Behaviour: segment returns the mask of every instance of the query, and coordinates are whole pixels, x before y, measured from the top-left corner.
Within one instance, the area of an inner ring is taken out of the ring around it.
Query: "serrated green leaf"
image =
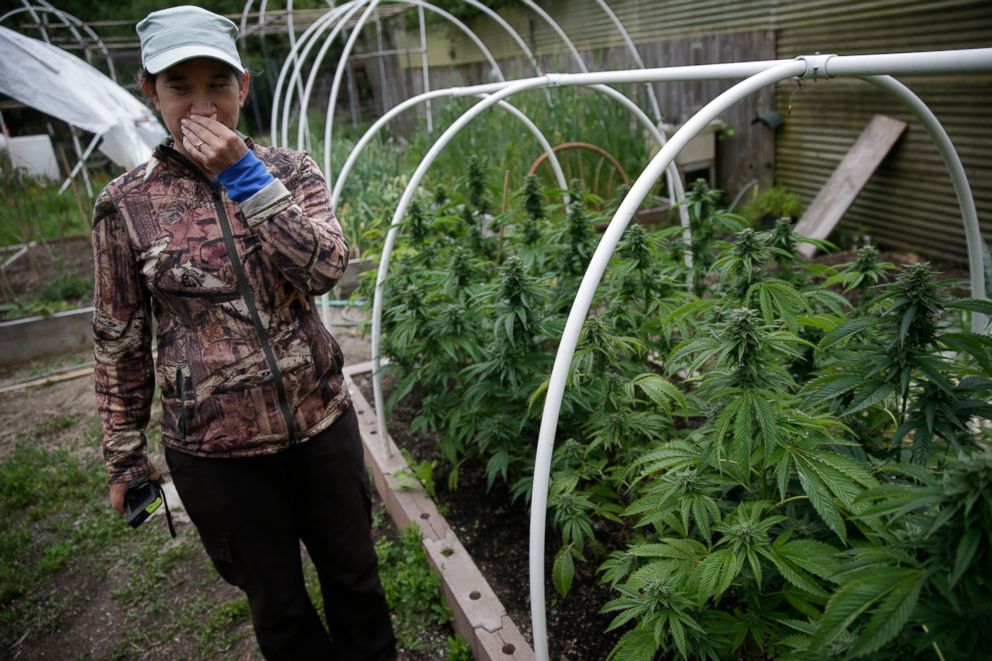
[[[979,547],[983,531],[977,527],[969,530],[963,537],[960,542],[956,551],[953,571],[949,579],[949,584],[953,587],[969,567]]]
[[[847,416],[883,401],[889,397],[895,395],[895,390],[889,383],[878,381],[866,383],[864,388],[856,397],[849,408],[840,415]]]
[[[608,657],[608,661],[652,661],[660,647],[652,631],[636,628],[625,633],[611,651]]]
[[[913,609],[906,609],[906,604],[914,605],[924,576],[924,570],[890,565],[876,565],[858,573],[858,578],[842,585],[831,598],[811,642],[812,648],[822,648],[831,643],[861,615],[891,594],[895,595],[891,601],[887,600],[878,607],[879,612],[885,612],[887,617],[871,621],[872,627],[866,626],[859,635],[859,643],[863,642],[866,654],[869,647],[876,649],[897,634]],[[896,617],[904,617],[899,622]]]
[[[805,388],[813,403],[820,403],[837,397],[849,391],[862,384],[864,380],[861,375],[841,372],[823,376],[807,382]]]
[[[964,310],[981,313],[992,318],[992,301],[986,299],[968,298],[960,298],[944,303],[946,308]]]
[[[851,652],[853,659],[876,651],[896,636],[907,622],[917,603],[923,582],[923,570],[907,570],[906,576],[891,588],[873,611],[868,621],[863,627]]]
[[[571,547],[567,546],[559,550],[554,560],[552,572],[552,579],[556,589],[562,597],[566,596],[570,590],[573,582],[575,569],[571,549]]]
[[[844,523],[834,503],[829,489],[825,486],[817,473],[808,462],[797,456],[795,459],[796,467],[800,480],[801,486],[808,497],[812,506],[831,530],[835,532],[841,540],[846,542],[846,531]]]
[[[831,348],[837,344],[862,332],[871,327],[876,321],[870,317],[856,317],[841,324],[822,338],[816,348],[821,351]]]
[[[688,403],[683,393],[674,385],[659,375],[647,372],[632,379],[632,383],[639,388],[653,401],[660,406],[667,408],[670,402],[674,401],[682,411],[684,417],[688,416]]]
[[[529,416],[536,402],[545,395],[550,385],[550,377],[541,383],[541,384],[531,395],[528,400],[527,415]]]

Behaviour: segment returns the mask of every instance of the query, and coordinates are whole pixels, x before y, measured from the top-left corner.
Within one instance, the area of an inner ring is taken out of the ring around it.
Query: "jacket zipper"
[[[289,443],[294,445],[297,439],[295,423],[289,407],[284,383],[270,343],[256,306],[253,293],[250,288],[237,252],[229,222],[219,188],[199,172],[191,162],[173,149],[169,148],[170,156],[182,163],[207,185],[212,197],[233,271],[238,282],[239,289],[254,326],[264,354],[271,370],[280,410],[286,424]]]

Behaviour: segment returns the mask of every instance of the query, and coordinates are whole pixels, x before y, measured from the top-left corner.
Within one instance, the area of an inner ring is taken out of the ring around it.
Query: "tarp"
[[[166,137],[166,131],[147,107],[126,90],[86,62],[59,48],[0,26],[0,91],[24,104],[92,133],[103,136],[98,148],[115,163],[126,168],[132,168],[149,159],[153,147]]]

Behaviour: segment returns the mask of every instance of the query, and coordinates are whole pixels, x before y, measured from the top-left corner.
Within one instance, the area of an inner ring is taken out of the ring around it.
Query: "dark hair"
[[[136,72],[134,79],[135,83],[141,88],[146,82],[154,86],[158,74],[152,74],[143,67]]]
[[[158,74],[152,74],[143,67],[135,74],[135,82],[141,90],[146,82],[153,87],[154,87]],[[234,67],[227,65],[229,69],[238,79],[240,85],[241,75]],[[252,77],[256,74],[246,68],[246,70]]]

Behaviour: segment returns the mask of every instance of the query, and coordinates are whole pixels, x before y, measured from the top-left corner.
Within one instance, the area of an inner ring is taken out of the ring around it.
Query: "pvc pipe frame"
[[[298,81],[300,68],[314,42],[311,38],[319,30],[323,30],[327,24],[333,21],[343,12],[348,12],[336,26],[322,47],[311,70],[307,88],[312,91],[314,79],[325,54],[336,35],[355,11],[368,3],[374,8],[381,0],[352,0],[336,7],[325,14],[307,29],[295,45],[284,63],[277,85],[275,99],[279,98],[286,71],[291,61],[295,64],[283,110],[282,144],[288,144],[288,129],[292,82]],[[391,0],[399,3],[413,6],[437,13],[463,32],[480,49],[500,80],[504,80],[502,72],[486,45],[464,23],[446,11],[423,0]],[[358,34],[369,16],[371,7],[358,21],[339,61],[335,76],[335,83],[329,96],[329,104],[336,104],[340,78]],[[329,105],[325,124],[324,165],[325,173],[330,171],[330,137],[333,127],[333,105]],[[278,124],[278,103],[273,103],[272,143],[276,144],[276,131]],[[302,94],[300,108],[306,108],[309,102],[309,91]],[[305,121],[301,118],[298,134],[298,143],[302,141],[303,128]],[[301,57],[296,57],[297,50],[304,42],[308,42]]]
[[[439,14],[464,32],[479,47],[502,81],[502,74],[488,50],[475,33],[453,16],[438,8],[423,1],[407,0],[389,0],[417,6],[421,21],[421,38],[424,43],[422,14],[425,7]],[[476,0],[463,0],[468,4],[480,10],[499,24],[518,45],[539,76],[541,73],[538,63],[524,40],[500,15]],[[558,23],[540,7],[530,0],[521,0],[525,5],[531,9],[555,31],[565,44],[576,64],[583,73],[588,71],[586,64],[571,40]],[[596,1],[608,16],[622,37],[637,64],[643,69],[643,62],[629,34],[617,16],[603,0]],[[305,41],[315,26],[311,25],[298,44],[294,39],[294,35],[290,33],[291,53],[287,60],[294,62],[293,80],[298,80],[298,72],[302,61],[296,56],[300,44]],[[322,23],[335,18],[342,10],[355,3],[361,4],[369,0],[354,0],[338,7],[334,7],[323,17],[317,21]],[[648,83],[648,92],[656,122],[660,123],[662,119],[653,87]],[[298,131],[298,144],[302,144],[302,135],[306,122],[301,120]],[[273,130],[272,140],[275,145],[275,127],[277,123],[275,113],[279,105],[274,103]],[[311,78],[323,58],[323,54],[326,50],[326,45],[318,56]],[[351,49],[346,46],[344,55],[339,63],[339,69],[343,66]],[[337,94],[335,89],[330,95],[329,108],[333,109]],[[284,121],[288,126],[289,107],[288,102],[284,111]],[[242,15],[242,23],[244,24],[248,8],[253,0],[249,0]],[[360,31],[367,17],[363,17],[356,26],[355,31]],[[424,77],[424,92],[430,91],[425,70]],[[325,171],[331,171],[330,163],[325,155]],[[306,94],[300,108],[305,108],[310,94]],[[432,122],[428,102],[428,127],[430,131]],[[426,44],[422,43],[422,57],[426,60]],[[277,85],[277,99],[281,88],[282,74]],[[288,144],[288,137],[283,129],[283,144]],[[328,113],[329,123],[333,124],[332,111]],[[325,129],[325,143],[328,139],[327,136],[330,132]],[[333,41],[334,35],[328,38]],[[325,144],[325,152],[329,150]],[[373,5],[380,1],[374,0]],[[262,10],[264,14],[264,1]]]
[[[80,26],[95,42],[104,55],[110,78],[117,83],[115,67],[104,43],[92,29],[73,15],[58,9],[45,0],[39,0],[38,5],[33,5],[27,0],[22,0],[23,7],[14,9],[0,16],[0,25],[10,17],[26,11],[41,26],[41,20],[37,12],[54,14],[70,31],[83,51],[87,62],[92,65],[90,50],[81,35],[74,27]],[[62,194],[70,184],[73,178],[82,170],[84,181],[89,197],[93,196],[92,185],[86,165],[86,161],[93,149],[101,139],[101,135],[95,135],[85,150],[81,150],[76,127],[70,126],[74,147],[78,160],[58,190],[58,194]],[[45,42],[50,43],[47,30],[42,26],[42,35]]]
[[[22,0],[23,7],[11,10],[0,16],[0,24],[8,18],[22,12],[29,12],[33,19],[41,25],[41,21],[36,12],[50,13],[55,15],[69,30],[74,37],[83,51],[86,61],[92,65],[90,50],[85,41],[75,28],[76,26],[81,27],[96,44],[103,54],[107,65],[110,78],[116,83],[116,72],[111,58],[105,44],[95,32],[86,24],[73,15],[58,9],[49,3],[42,0],[34,6],[26,0]],[[43,28],[42,35],[45,42],[50,43],[48,37],[47,30]]]
[[[934,114],[919,97],[906,86],[890,76],[865,76],[863,80],[896,96],[919,121],[926,129],[941,155],[949,172],[963,218],[967,242],[970,269],[970,288],[973,296],[985,298],[986,287],[982,248],[983,243],[974,198],[962,162],[947,133]],[[973,313],[971,325],[973,333],[982,333],[985,328],[988,320],[983,314]]]
[[[495,83],[482,85],[441,89],[421,94],[406,100],[390,109],[371,125],[355,145],[335,179],[331,199],[332,208],[336,207],[348,177],[362,151],[380,130],[400,113],[419,103],[429,103],[431,99],[442,97],[482,96],[503,89],[513,83]],[[605,85],[589,85],[592,89],[610,96],[630,110],[642,125],[646,128],[660,148],[664,146],[666,140],[664,135],[636,103],[618,91]],[[673,166],[666,171],[666,175],[671,174]],[[680,182],[676,171],[675,180]]]
[[[898,96],[925,125],[949,168],[964,218],[969,247],[972,293],[975,298],[985,298],[982,268],[977,220],[970,188],[953,145],[934,115],[913,93],[884,73],[959,73],[992,71],[992,49],[977,49],[970,51],[845,57],[835,56],[812,56],[779,63],[742,81],[714,99],[682,126],[636,180],[608,226],[588,266],[570,311],[555,360],[542,414],[533,480],[530,532],[530,575],[532,622],[536,659],[548,661],[544,581],[544,556],[546,515],[551,463],[557,424],[569,370],[583,325],[598,285],[628,223],[660,174],[686,144],[712,120],[736,103],[759,89],[794,76],[818,78],[839,75],[863,77],[869,82]],[[975,315],[973,329],[980,323]]]
[[[288,143],[288,128],[292,96],[293,81],[299,86],[299,73],[301,65],[316,42],[318,34],[340,14],[345,13],[320,48],[301,97],[300,108],[307,108],[320,65],[335,37],[347,22],[368,0],[356,0],[334,8],[308,28],[298,43],[293,45],[293,56],[285,61],[279,76],[273,108],[273,144],[275,139],[279,95],[289,62],[293,61],[294,65],[283,109],[282,139],[284,144]],[[333,129],[333,113],[339,89],[341,75],[349,55],[362,27],[380,0],[372,0],[356,24],[339,60],[329,97],[325,123],[324,146],[324,169],[326,182],[331,184],[331,140]],[[480,49],[493,67],[500,80],[504,80],[503,73],[483,42],[462,22],[447,12],[423,0],[396,0],[417,7],[421,13],[424,8],[439,14],[464,32]],[[475,0],[466,0],[470,4],[475,6],[492,17],[505,28],[523,49],[529,60],[537,67],[536,61],[523,40],[506,22],[491,10]],[[298,148],[303,149],[306,120],[302,112],[298,127]],[[326,327],[330,325],[329,308],[324,306],[322,319]],[[302,57],[296,57],[296,51],[302,43],[306,43]],[[327,300],[324,294],[321,300]]]
[[[839,57],[834,55],[821,55],[801,57],[794,60],[780,60],[611,72],[576,74],[553,74],[538,78],[508,83],[493,96],[472,107],[443,134],[420,163],[402,196],[393,218],[380,261],[373,304],[372,337],[373,386],[379,432],[385,443],[387,438],[381,383],[381,358],[379,354],[381,327],[382,287],[388,272],[388,265],[399,222],[424,174],[439,152],[462,126],[498,100],[524,90],[549,85],[588,85],[610,82],[679,81],[717,79],[754,76],[776,67],[802,65],[802,77],[828,77],[827,62],[832,59],[831,72],[836,68],[848,75],[857,75],[859,70],[886,67],[909,73],[919,73],[963,70],[982,71],[992,57],[992,49],[977,49],[970,51],[947,51],[940,53],[912,53],[893,56],[880,55]],[[488,91],[501,86],[483,85],[472,88],[474,92]],[[336,187],[332,200],[337,200],[342,188]],[[673,157],[660,171],[665,171],[672,165]],[[348,158],[353,164],[354,151]],[[980,258],[977,270],[981,270]]]
[[[290,61],[294,64],[283,106],[282,142],[287,145],[293,83],[299,84],[299,70],[317,39],[317,35],[340,15],[344,14],[320,48],[301,97],[300,108],[307,108],[319,67],[327,51],[341,29],[367,0],[354,0],[331,10],[308,28],[299,41],[292,44],[292,55],[284,63],[277,83],[273,108],[273,121],[272,136],[275,144],[279,98],[286,71]],[[368,7],[356,24],[340,58],[329,97],[324,136],[324,172],[329,185],[332,181],[332,156],[330,144],[333,130],[333,109],[336,104],[341,74],[359,32],[380,0],[371,0]],[[501,69],[477,35],[455,17],[423,0],[392,0],[418,7],[418,13],[427,8],[437,13],[463,31],[478,47],[493,67],[500,80],[504,80]],[[539,75],[540,67],[522,37],[500,16],[476,0],[464,0],[469,4],[479,9],[498,23],[519,46]],[[585,63],[567,35],[550,16],[539,7],[528,0],[523,1],[551,25],[565,42],[581,70],[587,71]],[[665,172],[672,205],[684,200],[684,189],[674,164]],[[643,63],[621,22],[602,1],[601,5],[623,36],[636,61],[643,67]],[[603,91],[618,99],[641,119],[644,114],[637,105],[616,90],[603,87]],[[685,240],[689,242],[689,222],[687,210],[679,204],[679,212]],[[301,113],[297,137],[298,148],[303,150],[306,119]],[[647,121],[646,125],[660,146],[664,146],[665,138],[655,125]],[[648,82],[649,93],[654,105],[656,123],[661,119],[652,87]],[[330,326],[330,318],[325,305],[323,319],[324,324]],[[691,255],[686,253],[686,266],[691,268]],[[417,97],[429,100],[432,96],[426,93]],[[304,50],[299,58],[297,52],[302,45]]]
[[[387,275],[393,246],[400,222],[426,170],[444,147],[465,124],[490,106],[484,102],[472,107],[443,134],[422,160],[406,188],[393,217],[380,259],[373,301],[373,310],[371,334],[373,371],[373,390],[379,433],[387,457],[391,454],[386,426],[384,401],[381,383],[381,359],[380,352],[382,316],[382,287]],[[496,94],[512,95],[519,91],[556,85],[558,76],[547,76],[510,83],[438,90],[411,98],[394,108],[370,127],[353,149],[338,178],[331,196],[332,208],[336,207],[348,175],[360,152],[378,130],[400,112],[420,101],[441,96],[462,96],[473,92],[480,96],[479,88],[496,89]],[[618,91],[603,84],[588,84],[591,89],[612,97],[633,112],[635,116],[648,130],[661,148],[665,145],[665,138],[647,115],[630,99]],[[561,187],[567,191],[556,155],[535,126],[532,130],[545,148]],[[670,163],[665,170],[669,182],[675,182],[675,191],[681,200],[682,194],[681,181],[674,164]],[[686,236],[689,232],[687,210],[681,205],[679,209]],[[526,123],[531,124],[516,107],[510,106]]]

